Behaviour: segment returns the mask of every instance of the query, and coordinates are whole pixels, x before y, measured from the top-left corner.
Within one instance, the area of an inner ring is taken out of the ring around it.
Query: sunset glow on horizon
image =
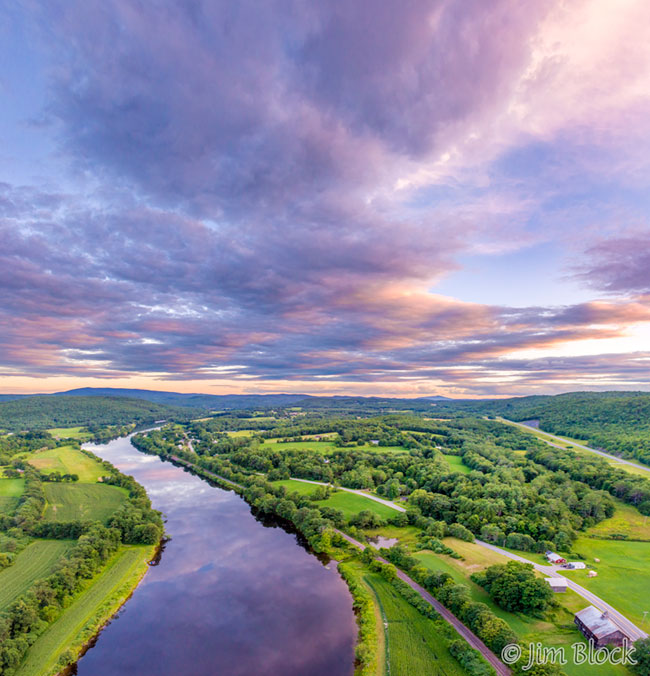
[[[650,390],[650,4],[641,0],[430,1],[365,3],[239,2],[138,2],[134,0],[54,0],[4,6],[0,11],[0,393],[45,393],[81,387],[126,387],[208,393],[286,393],[470,397],[548,394],[577,390]]]

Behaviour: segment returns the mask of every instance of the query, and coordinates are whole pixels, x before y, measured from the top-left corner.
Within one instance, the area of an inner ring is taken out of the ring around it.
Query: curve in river
[[[166,528],[173,538],[166,546],[159,565],[151,567],[129,601],[111,623],[101,633],[97,642],[75,666],[80,676],[148,675],[235,676],[295,675],[328,676],[353,674],[356,627],[349,591],[332,563],[326,566],[300,544],[296,535],[285,531],[276,522],[255,518],[246,502],[236,494],[212,486],[177,467],[137,451],[125,437],[103,445],[87,445],[88,449],[132,476],[145,487],[155,508],[161,510],[167,519]]]

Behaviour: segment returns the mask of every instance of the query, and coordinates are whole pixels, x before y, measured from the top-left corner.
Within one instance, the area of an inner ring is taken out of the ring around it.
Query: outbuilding
[[[581,569],[585,569],[587,565],[583,562],[568,562],[567,564],[567,568],[570,569],[576,570]]]
[[[549,585],[554,593],[562,593],[567,591],[568,585],[566,578],[560,577],[552,577],[548,578],[545,578],[545,580]]]
[[[617,646],[621,646],[625,640],[631,643],[630,639],[623,631],[623,630],[610,619],[606,611],[604,613],[592,605],[576,613],[574,621],[580,630],[587,639],[593,641],[596,648],[601,648],[610,645]]]
[[[566,559],[551,551],[546,551],[545,553],[547,560],[552,564],[557,565],[566,564]]]

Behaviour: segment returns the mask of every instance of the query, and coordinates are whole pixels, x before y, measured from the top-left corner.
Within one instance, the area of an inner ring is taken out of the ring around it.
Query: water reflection
[[[96,645],[78,662],[77,671],[81,676],[148,675],[287,675],[314,676],[352,673],[356,630],[349,592],[333,566],[326,567],[302,547],[298,537],[278,527],[278,522],[261,515],[254,515],[246,503],[234,493],[216,488],[172,465],[137,452],[125,438],[104,445],[88,447],[144,484],[153,502],[167,517],[166,527],[173,539],[167,543],[159,565],[151,568],[120,616],[105,629]]]

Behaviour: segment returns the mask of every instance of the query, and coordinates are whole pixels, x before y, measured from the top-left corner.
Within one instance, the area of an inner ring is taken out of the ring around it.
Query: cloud
[[[567,342],[621,337],[629,324],[650,321],[645,298],[510,308],[507,301],[488,306],[434,293],[437,282],[459,268],[465,254],[497,256],[549,240],[582,247],[595,210],[578,179],[589,165],[591,191],[613,181],[612,176],[634,176],[641,190],[648,69],[641,67],[647,42],[623,39],[629,31],[645,36],[644,3],[626,3],[612,26],[606,19],[616,7],[598,0],[572,4],[541,1],[520,6],[508,0],[384,2],[371,10],[363,3],[237,2],[143,3],[132,0],[55,1],[25,4],[24,11],[48,68],[47,108],[40,118],[58,140],[68,189],[0,184],[0,338],[1,366],[13,373],[122,377],[135,373],[180,380],[301,381],[329,377],[361,383],[427,378],[467,389],[494,387],[490,378],[524,378],[525,362],[507,358],[525,349],[550,350]],[[642,294],[647,263],[631,241],[611,239],[612,223],[598,224],[604,243],[591,248],[580,279],[603,291]],[[551,382],[563,368],[540,366]],[[632,74],[612,97],[610,91],[626,72]],[[573,362],[586,373],[596,369],[591,362]]]

